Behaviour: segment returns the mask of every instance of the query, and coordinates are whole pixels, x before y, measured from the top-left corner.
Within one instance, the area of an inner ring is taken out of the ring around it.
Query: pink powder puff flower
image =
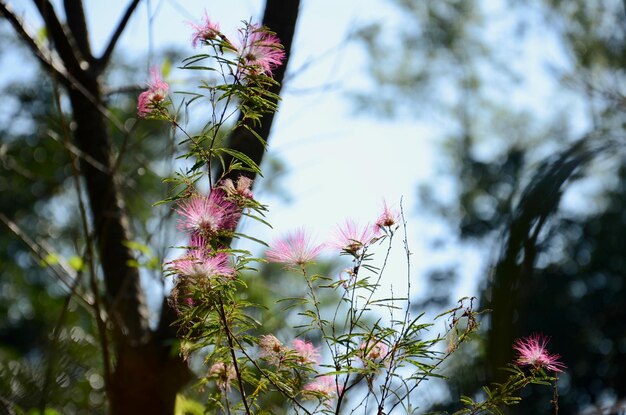
[[[324,399],[330,399],[338,393],[341,393],[343,389],[342,387],[337,385],[336,382],[335,377],[330,375],[326,375],[324,376],[318,377],[315,381],[311,382],[304,386],[303,390],[306,394],[306,392],[313,392],[317,394],[321,394]],[[309,396],[312,394],[307,394]]]
[[[304,229],[301,228],[288,235],[283,239],[275,241],[266,253],[266,257],[269,262],[283,263],[288,265],[297,266],[302,266],[314,260],[317,255],[319,254],[323,247],[322,245],[317,245],[311,242],[310,238],[306,233]]]
[[[205,11],[202,24],[198,24],[191,22],[187,23],[195,30],[192,36],[192,47],[196,48],[198,44],[205,44],[221,35],[220,29],[218,24],[211,21],[206,11]]]
[[[372,339],[366,342],[362,342],[360,346],[360,354],[363,359],[367,359],[372,361],[376,361],[384,359],[388,355],[389,349],[385,343]]]
[[[266,359],[270,363],[278,367],[283,360],[287,349],[276,337],[270,334],[261,336],[259,340],[260,356]]]
[[[157,67],[153,67],[150,71],[151,80],[148,84],[148,90],[141,93],[138,98],[137,112],[138,116],[144,118],[151,114],[157,106],[165,100],[169,90],[169,86],[162,78]]]
[[[216,277],[224,277],[231,278],[236,274],[229,262],[229,256],[225,253],[217,253],[213,255],[209,255],[204,249],[192,249],[187,254],[180,258],[170,262],[170,269],[180,276],[195,280],[210,279]]]
[[[535,333],[525,338],[515,340],[513,347],[518,353],[517,361],[515,363],[521,366],[532,366],[536,369],[542,368],[557,372],[562,372],[567,366],[559,361],[561,355],[555,354],[551,354],[546,350],[546,346],[550,339],[542,334]]]
[[[249,24],[246,30],[240,30],[241,38],[240,55],[241,71],[246,75],[255,75],[264,74],[271,76],[273,70],[280,66],[285,58],[286,54],[280,41],[277,36],[268,31],[265,27],[254,24]]]
[[[398,222],[398,217],[399,217],[398,213],[391,210],[387,205],[385,201],[383,201],[383,211],[376,221],[376,225],[380,228],[390,227],[394,225]]]
[[[318,350],[312,343],[299,339],[295,339],[292,341],[292,345],[297,356],[298,363],[306,365],[307,364],[315,364],[319,362],[319,358],[320,356]]]
[[[193,235],[199,235],[208,238],[215,236],[224,231],[230,231],[234,230],[240,215],[239,210],[235,204],[225,199],[225,195],[223,191],[217,189],[213,189],[208,197],[198,196],[182,200],[178,202],[177,213],[184,217],[178,221],[178,229],[190,232]]]
[[[367,246],[376,240],[378,228],[370,226],[369,224],[362,227],[358,225],[352,220],[348,219],[343,226],[338,227],[333,240],[327,244],[330,246],[355,255],[363,248]]]
[[[209,375],[215,379],[217,387],[223,392],[230,392],[230,386],[231,382],[237,378],[236,372],[233,365],[222,362],[216,362],[210,367]]]

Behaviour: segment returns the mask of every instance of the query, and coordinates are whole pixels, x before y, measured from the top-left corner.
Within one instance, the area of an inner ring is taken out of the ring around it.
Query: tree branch
[[[80,66],[79,61],[74,52],[76,48],[72,46],[71,42],[64,30],[63,27],[56,14],[53,7],[48,0],[33,0],[48,29],[48,34],[52,40],[60,57],[68,71],[75,74],[80,72]]]
[[[9,6],[2,1],[0,1],[0,13],[11,25],[19,37],[23,40],[26,45],[45,68],[56,76],[65,86],[69,86],[69,81],[67,72],[64,67],[59,67],[48,57],[53,55],[50,51],[42,49],[35,41],[33,37],[27,32],[25,26],[13,12]]]
[[[68,27],[76,44],[76,45],[82,56],[85,59],[91,64],[94,59],[91,53],[85,16],[82,0],[64,0],[64,8]]]
[[[98,70],[102,70],[107,64],[121,35],[123,32],[134,11],[141,0],[132,0],[117,27],[113,33],[105,50],[103,54],[97,61],[97,66]]]
[[[275,32],[283,45],[286,55],[283,65],[273,71],[277,85],[269,89],[271,93],[279,96],[289,60],[299,9],[300,0],[267,0],[263,18],[263,25]],[[242,126],[232,131],[227,141],[227,147],[247,155],[259,166],[262,162],[266,146],[260,142],[248,128]],[[240,114],[239,123],[245,122],[246,126],[255,131],[267,144],[274,117],[274,112],[263,115],[259,123],[254,123],[250,120],[244,120]],[[216,179],[227,178],[234,180],[241,174],[253,179],[257,176],[254,172],[242,171],[232,171],[224,175],[221,164],[218,164],[215,175]],[[234,161],[232,157],[224,157],[224,165],[228,166]]]

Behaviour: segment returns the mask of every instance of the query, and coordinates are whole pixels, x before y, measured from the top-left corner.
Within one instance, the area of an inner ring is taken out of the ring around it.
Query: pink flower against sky
[[[376,221],[376,225],[380,228],[388,227],[392,226],[398,222],[399,213],[393,211],[388,207],[386,202],[383,200],[383,211]]]
[[[352,254],[355,254],[363,248],[371,243],[376,239],[378,228],[370,225],[360,226],[352,220],[348,218],[343,226],[338,227],[333,240],[328,243],[329,246],[345,251]]]
[[[307,234],[304,229],[301,228],[288,235],[284,238],[278,240],[273,243],[266,253],[266,257],[269,262],[281,263],[294,266],[301,266],[314,260],[316,256],[322,251],[322,245],[316,245]]]
[[[325,399],[329,399],[336,395],[338,391],[338,388],[336,384],[335,377],[330,375],[326,375],[317,378],[303,387],[304,392],[315,392],[323,395]],[[339,386],[339,393],[343,389]]]
[[[551,354],[546,350],[546,346],[550,339],[542,334],[533,334],[528,337],[516,340],[513,347],[518,353],[516,364],[523,366],[532,366],[535,368],[542,368],[557,372],[561,372],[566,368],[565,364],[559,361],[561,355],[555,354]]]
[[[286,55],[278,37],[268,32],[266,28],[255,24],[250,24],[246,30],[240,30],[241,37],[240,56],[240,60],[244,74],[251,75],[261,74],[272,75],[272,71],[281,65]]]
[[[203,248],[191,249],[187,254],[180,258],[170,262],[170,269],[175,272],[180,276],[195,279],[201,278],[226,277],[232,277],[235,273],[234,269],[230,265],[227,253],[219,253],[212,255],[208,254]]]
[[[176,211],[183,217],[179,221],[178,228],[189,232],[193,235],[200,235],[204,237],[211,237],[216,235],[225,230],[234,230],[240,214],[239,210],[235,204],[225,199],[225,193],[221,190],[213,189],[207,197],[201,196],[197,196],[179,201]]]
[[[151,79],[148,84],[148,90],[141,93],[138,98],[137,112],[138,116],[143,118],[148,116],[154,110],[155,106],[163,102],[166,98],[169,90],[169,86],[162,78],[157,67],[153,67],[150,71]]]
[[[295,339],[292,341],[292,345],[296,354],[297,354],[299,363],[304,364],[315,364],[319,362],[319,353],[316,347],[312,343],[299,339]]]
[[[211,21],[206,11],[205,12],[202,24],[197,24],[193,22],[187,23],[194,29],[194,33],[192,35],[192,46],[195,48],[199,44],[207,43],[209,41],[218,37],[221,33],[218,24]]]

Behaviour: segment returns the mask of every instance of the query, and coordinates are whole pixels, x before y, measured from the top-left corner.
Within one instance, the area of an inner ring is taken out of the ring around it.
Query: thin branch
[[[68,88],[74,88],[87,98],[92,105],[115,126],[118,130],[126,133],[127,131],[122,122],[118,119],[105,107],[95,99],[95,98],[64,66],[54,62],[51,57],[52,53],[47,49],[43,49],[35,42],[33,37],[27,31],[24,25],[20,20],[13,12],[10,7],[0,0],[0,12],[10,23],[18,35],[25,43],[42,64],[52,75],[56,75],[61,83]]]
[[[52,53],[48,50],[43,49],[36,43],[34,39],[27,31],[24,25],[8,5],[1,1],[0,2],[0,12],[11,25],[17,34],[26,44],[43,66],[50,72],[59,76],[65,86],[69,86],[70,83],[67,72],[65,68],[54,63],[48,56],[52,56]]]
[[[70,72],[77,73],[81,70],[79,59],[75,54],[76,49],[72,44],[56,14],[52,5],[48,0],[33,0],[41,16],[45,22],[48,33],[54,44],[55,48],[64,64]]]
[[[137,6],[141,0],[132,0],[127,8],[125,13],[119,23],[112,35],[104,52],[101,57],[97,61],[97,70],[99,71],[106,67],[111,56],[119,39],[132,15]]]
[[[93,305],[93,299],[88,294],[80,293],[75,286],[76,273],[73,270],[57,253],[53,251],[51,247],[45,246],[32,240],[17,224],[0,212],[0,221],[24,243],[41,262],[46,263],[56,277],[69,289],[70,293],[82,302],[90,312]],[[49,257],[59,258],[57,266],[49,264]]]

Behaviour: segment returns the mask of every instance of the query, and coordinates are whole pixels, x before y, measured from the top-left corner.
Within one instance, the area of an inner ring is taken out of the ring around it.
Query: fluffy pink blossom
[[[314,392],[322,395],[326,399],[330,399],[342,391],[343,387],[336,385],[335,377],[330,375],[325,375],[317,378],[316,380],[305,385],[303,389],[305,393],[308,392]]]
[[[241,37],[240,56],[241,69],[245,75],[250,75],[265,74],[271,76],[273,70],[281,65],[286,55],[282,45],[278,37],[268,31],[265,27],[252,24],[245,30],[240,30]]]
[[[532,366],[535,368],[542,368],[557,372],[561,372],[567,367],[563,363],[559,361],[561,355],[555,354],[551,354],[546,350],[546,346],[550,339],[542,334],[535,333],[525,338],[515,340],[513,347],[518,353],[518,355],[516,363],[521,366]]]
[[[357,254],[360,250],[376,240],[378,228],[370,225],[360,226],[352,220],[348,219],[343,226],[338,227],[334,239],[327,244],[330,246],[352,254]]]
[[[398,213],[390,209],[385,201],[383,201],[383,211],[376,221],[376,225],[380,228],[390,227],[398,222]]]
[[[191,22],[187,23],[195,30],[192,36],[192,46],[195,48],[199,44],[207,43],[209,41],[221,35],[220,29],[218,24],[211,21],[206,11],[205,12],[202,23],[198,24]]]
[[[169,86],[162,78],[157,67],[153,67],[150,71],[151,79],[148,85],[148,90],[141,93],[138,98],[137,113],[139,117],[145,118],[153,112],[156,106],[163,102],[166,98],[169,90]]]
[[[271,363],[277,366],[279,366],[284,357],[286,350],[282,343],[275,336],[271,335],[262,335],[259,340],[260,356],[266,359]]]
[[[229,231],[234,230],[240,215],[238,207],[230,201],[225,199],[225,193],[218,189],[213,189],[208,197],[198,196],[181,200],[178,204],[176,212],[182,216],[178,223],[178,228],[189,232],[193,235],[200,235],[206,238],[213,237],[224,231]]]
[[[186,255],[169,263],[171,270],[180,276],[196,280],[201,279],[209,279],[215,277],[233,277],[235,273],[234,269],[231,267],[227,253],[217,253],[212,255],[201,248],[189,250]]]
[[[389,348],[385,343],[371,339],[367,342],[361,343],[360,348],[360,354],[362,357],[362,359],[366,359],[376,361],[384,359],[388,354]]]
[[[267,260],[271,262],[283,263],[288,265],[297,266],[301,266],[314,260],[323,248],[322,245],[317,245],[311,241],[310,237],[306,233],[304,229],[300,228],[282,239],[275,241],[266,254]]]
[[[298,358],[298,362],[301,364],[315,364],[319,362],[319,358],[320,356],[318,350],[312,343],[299,339],[293,339],[292,344],[293,348]]]
[[[229,392],[231,382],[237,378],[236,372],[233,365],[222,362],[216,362],[210,367],[209,375],[215,379],[218,388],[223,392]]]

